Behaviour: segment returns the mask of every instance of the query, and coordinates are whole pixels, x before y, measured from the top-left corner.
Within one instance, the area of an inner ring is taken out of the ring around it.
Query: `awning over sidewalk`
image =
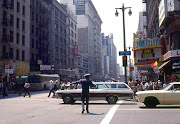
[[[159,71],[161,69],[168,64],[171,60],[168,61],[163,63],[159,68]]]

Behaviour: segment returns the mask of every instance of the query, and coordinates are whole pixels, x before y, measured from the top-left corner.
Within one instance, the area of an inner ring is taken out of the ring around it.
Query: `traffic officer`
[[[84,102],[86,98],[86,110],[88,114],[89,112],[89,108],[88,110],[89,102],[89,87],[95,87],[95,85],[89,80],[90,74],[86,74],[84,75],[85,79],[82,79],[73,83],[74,84],[81,84],[82,86],[82,91],[81,96],[82,104],[81,102],[82,108],[82,114],[83,114],[85,110],[84,107]]]

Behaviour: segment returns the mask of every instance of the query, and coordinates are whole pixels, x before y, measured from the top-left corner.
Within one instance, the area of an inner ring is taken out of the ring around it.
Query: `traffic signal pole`
[[[118,13],[117,9],[121,9],[122,10],[123,22],[123,27],[124,41],[124,52],[128,51],[126,50],[126,46],[125,33],[125,14],[124,16],[125,9],[128,9],[129,8],[129,12],[128,12],[130,16],[132,15],[131,8],[131,7],[124,7],[124,2],[122,5],[122,8],[115,8],[116,10],[115,16],[118,16],[119,13]],[[125,67],[124,65],[124,69],[125,75],[124,74],[125,77],[125,83],[127,83],[127,69],[126,71],[127,64]]]
[[[124,51],[126,51],[126,45],[125,32],[125,23],[124,10],[125,12],[124,3],[122,7],[123,23],[123,27],[124,41]],[[124,66],[124,70],[125,74],[124,77],[125,75],[125,83],[127,83],[127,73],[126,66]]]

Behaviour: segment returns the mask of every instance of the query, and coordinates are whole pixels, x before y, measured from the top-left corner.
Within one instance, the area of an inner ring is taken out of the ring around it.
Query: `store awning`
[[[168,61],[163,63],[159,68],[159,71],[161,69],[168,64],[171,60]]]

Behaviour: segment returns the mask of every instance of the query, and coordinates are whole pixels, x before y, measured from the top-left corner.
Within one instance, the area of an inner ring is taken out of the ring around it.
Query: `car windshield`
[[[167,90],[173,85],[170,84],[164,88],[160,89],[163,90]]]

